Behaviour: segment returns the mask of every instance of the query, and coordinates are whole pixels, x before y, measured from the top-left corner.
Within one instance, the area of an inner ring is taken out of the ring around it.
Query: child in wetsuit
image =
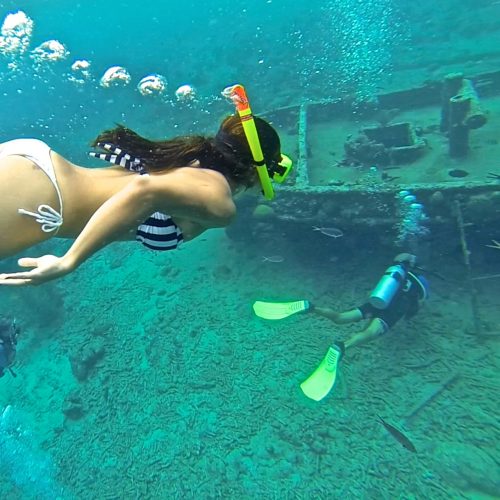
[[[343,324],[360,321],[366,319],[371,320],[367,327],[344,341],[335,341],[329,348],[325,357],[313,373],[301,384],[301,388],[306,396],[318,401],[324,398],[333,387],[336,381],[338,366],[347,349],[366,343],[386,332],[391,328],[402,318],[411,318],[418,312],[420,304],[428,297],[428,286],[425,278],[412,272],[416,265],[416,257],[411,254],[404,253],[396,256],[393,265],[388,268],[371,294],[369,301],[354,309],[339,313],[329,308],[314,307],[310,304],[305,309],[329,319],[339,324]]]
[[[343,312],[337,312],[330,308],[313,306],[308,300],[280,303],[256,301],[253,306],[255,314],[263,319],[278,320],[302,312],[311,312],[330,319],[338,324],[344,324],[361,321],[365,319],[371,320],[365,329],[356,333],[345,341],[335,341],[329,348],[325,357],[315,371],[301,385],[302,390],[308,397],[319,401],[327,395],[335,384],[338,365],[347,349],[360,345],[369,341],[388,331],[402,318],[411,318],[417,313],[420,305],[427,297],[427,281],[423,276],[417,275],[412,271],[416,269],[416,258],[413,254],[403,253],[396,256],[392,265],[387,269],[370,296],[369,301],[356,308]]]
[[[392,298],[377,301],[373,294],[369,301],[354,309],[339,313],[330,308],[316,307],[310,306],[310,311],[333,321],[338,324],[345,324],[368,319],[372,320],[364,330],[355,334],[344,342],[338,341],[332,345],[337,347],[342,357],[346,349],[361,345],[386,332],[396,324],[402,318],[409,319],[417,313],[422,302],[427,299],[427,282],[423,276],[417,275],[412,272],[416,264],[416,258],[413,254],[404,253],[396,256],[394,260],[394,266],[402,266],[405,276],[397,274],[395,278],[386,273],[382,279],[393,279],[402,281],[399,285]],[[373,304],[387,305],[383,308],[377,307]],[[384,295],[383,285],[381,294]],[[377,286],[376,290],[381,287]]]

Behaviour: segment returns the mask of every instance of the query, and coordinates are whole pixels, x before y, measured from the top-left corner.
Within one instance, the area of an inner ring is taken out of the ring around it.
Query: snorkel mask
[[[272,200],[275,195],[271,180],[282,184],[291,171],[292,165],[292,160],[285,155],[281,154],[281,160],[266,164],[260,143],[254,119],[244,87],[240,84],[227,87],[222,91],[222,96],[231,101],[235,106],[241,120],[244,132],[250,148],[254,164],[255,164],[264,196],[268,200]]]

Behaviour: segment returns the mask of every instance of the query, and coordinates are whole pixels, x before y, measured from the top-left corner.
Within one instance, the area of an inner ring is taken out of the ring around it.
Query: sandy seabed
[[[306,313],[271,323],[252,316],[252,301],[309,299],[315,303],[345,310],[362,302],[391,259],[361,248],[358,255],[337,254],[327,261],[310,260],[290,250],[282,262],[261,262],[270,249],[229,241],[223,231],[213,231],[199,241],[188,243],[176,252],[152,253],[133,243],[115,244],[61,282],[33,289],[3,292],[2,314],[14,312],[26,329],[19,343],[17,378],[7,376],[0,380],[1,404],[11,405],[12,417],[0,420],[1,497],[8,499],[43,498],[127,499],[138,498],[388,498],[495,498],[500,497],[498,399],[499,278],[476,282],[483,331],[480,337],[475,332],[469,293],[459,258],[435,263],[450,282],[432,278],[431,300],[413,321],[399,323],[389,335],[347,354],[342,364],[340,382],[320,404],[305,398],[298,386],[318,364],[332,340],[346,338],[356,326],[341,327]],[[404,424],[404,430],[419,452],[406,451],[378,422],[378,414],[393,424]]]

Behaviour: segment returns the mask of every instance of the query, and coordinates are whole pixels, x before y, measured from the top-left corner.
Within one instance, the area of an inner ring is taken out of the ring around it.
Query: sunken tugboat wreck
[[[430,81],[421,86],[375,96],[376,106],[367,106],[363,113],[353,112],[353,103],[346,100],[324,101],[277,109],[266,115],[280,128],[289,132],[283,136],[283,141],[296,159],[296,167],[286,185],[279,186],[275,200],[266,203],[249,197],[241,201],[242,221],[248,216],[255,218],[251,228],[256,241],[276,241],[280,234],[304,234],[304,245],[310,237],[312,227],[356,227],[356,239],[341,238],[347,246],[351,240],[353,247],[361,240],[389,246],[400,243],[405,230],[407,210],[402,204],[400,193],[412,195],[419,211],[419,230],[437,240],[450,229],[458,240],[456,203],[460,203],[464,224],[491,233],[493,238],[499,234],[497,208],[500,204],[499,162],[500,144],[496,131],[500,128],[500,114],[488,110],[500,108],[500,71],[465,77],[461,74],[451,74],[438,81]],[[248,233],[248,226],[241,222],[228,229],[228,234],[236,240]],[[443,245],[449,242],[443,235]]]

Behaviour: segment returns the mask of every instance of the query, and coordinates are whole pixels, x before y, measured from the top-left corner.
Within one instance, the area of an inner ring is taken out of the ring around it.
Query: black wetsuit
[[[410,272],[407,277],[405,285],[401,287],[395,295],[387,308],[383,309],[375,308],[371,303],[367,302],[358,307],[362,314],[364,319],[369,319],[378,318],[384,323],[385,331],[391,328],[402,318],[409,319],[416,315],[422,302],[428,297],[424,286],[417,276]]]

